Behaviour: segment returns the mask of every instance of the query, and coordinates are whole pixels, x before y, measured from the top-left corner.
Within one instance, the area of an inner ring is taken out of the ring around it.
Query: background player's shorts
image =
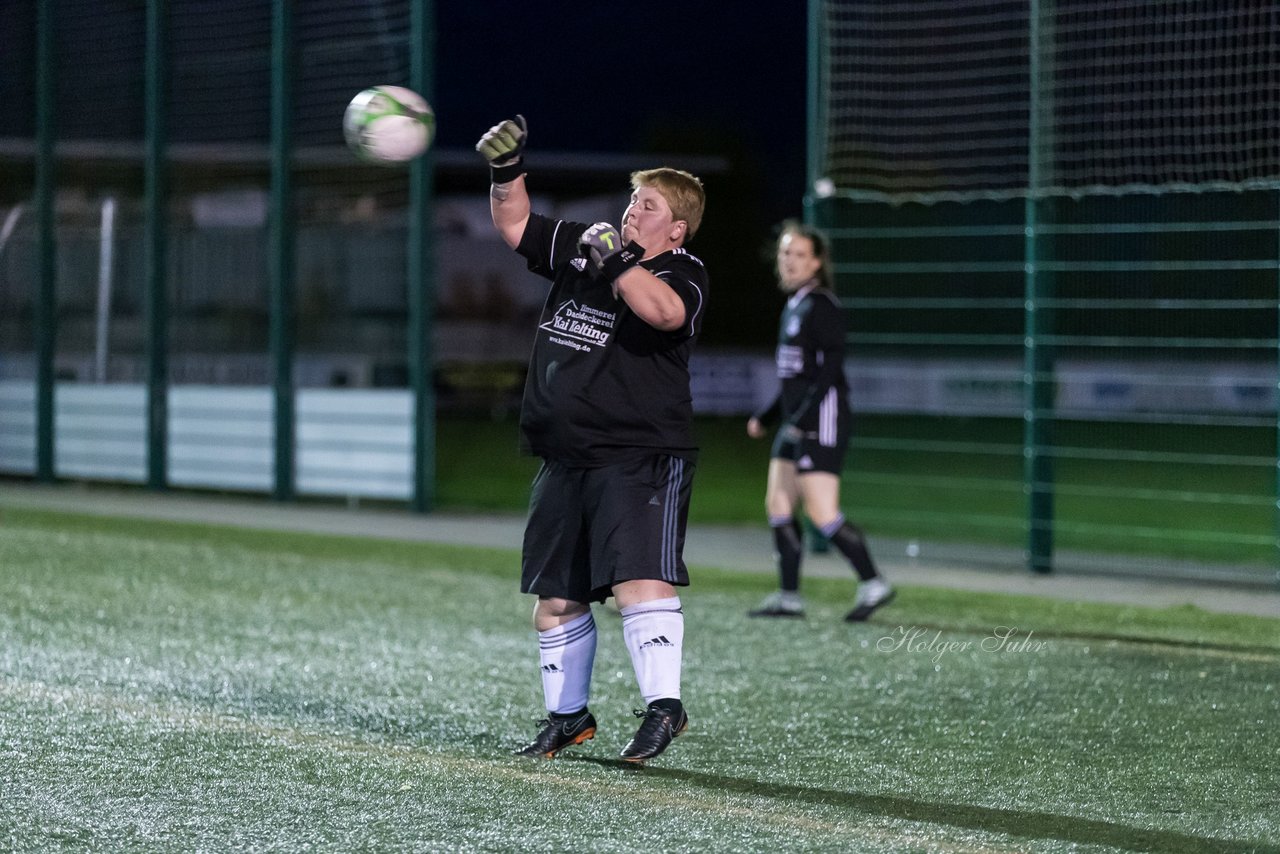
[[[776,436],[771,453],[772,458],[787,460],[795,463],[798,475],[813,472],[824,472],[841,476],[850,438],[848,431],[843,429],[839,430],[833,444],[825,444],[820,441],[816,433],[805,433],[794,435],[784,428]]]
[[[546,459],[533,482],[528,520],[524,536],[521,592],[582,602],[605,601],[616,582],[653,578],[678,586],[688,585],[688,573],[682,557],[694,464],[674,456],[653,455],[601,468],[569,468]]]

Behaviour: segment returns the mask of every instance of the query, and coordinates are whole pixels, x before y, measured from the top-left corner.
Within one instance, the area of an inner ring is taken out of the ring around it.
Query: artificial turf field
[[[541,697],[529,601],[516,592],[517,557],[512,552],[109,519],[7,509],[0,528],[0,849],[20,851],[447,850],[522,851],[1280,851],[1280,620],[1217,615],[1190,608],[1154,610],[908,587],[868,625],[844,625],[849,583],[810,578],[808,620],[763,623],[743,617],[773,579],[694,567],[694,585],[682,594],[687,616],[684,691],[692,728],[646,769],[626,767],[615,758],[637,724],[629,711],[640,705],[616,616],[602,608],[592,707],[601,725],[595,740],[550,762],[516,759],[508,751],[535,732]]]

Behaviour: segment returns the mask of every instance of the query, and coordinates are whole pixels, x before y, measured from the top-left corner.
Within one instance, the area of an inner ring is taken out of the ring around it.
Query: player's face
[[[778,245],[777,266],[781,288],[788,292],[794,291],[817,275],[822,264],[815,254],[812,240],[799,234],[788,232],[782,235]]]
[[[624,241],[635,241],[645,248],[645,258],[651,257],[681,245],[686,226],[683,220],[675,220],[669,204],[655,187],[641,187],[633,192],[622,219],[622,236]]]

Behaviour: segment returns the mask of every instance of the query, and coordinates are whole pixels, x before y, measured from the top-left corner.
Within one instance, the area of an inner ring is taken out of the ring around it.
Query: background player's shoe
[[[660,700],[650,704],[645,711],[636,710],[633,714],[644,719],[635,735],[622,750],[621,757],[625,762],[642,763],[661,754],[673,740],[688,728],[688,717],[679,701],[666,701]],[[670,707],[658,703],[675,704]]]
[[[861,583],[858,589],[855,601],[855,607],[845,616],[845,620],[851,622],[861,622],[867,620],[874,611],[890,602],[895,597],[895,591],[881,578],[877,577]]]
[[[562,749],[568,746],[577,745],[593,738],[597,727],[596,721],[591,713],[584,709],[581,714],[562,716],[553,714],[539,722],[543,728],[531,744],[515,752],[521,756],[552,758]]]
[[[747,614],[752,617],[804,617],[804,602],[800,594],[796,592],[779,590],[766,597],[758,607]]]

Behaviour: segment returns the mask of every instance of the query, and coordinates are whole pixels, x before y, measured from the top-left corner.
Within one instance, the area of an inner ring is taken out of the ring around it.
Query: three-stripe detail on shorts
[[[663,505],[663,530],[660,556],[661,564],[661,573],[663,580],[673,584],[678,581],[679,545],[679,520],[680,498],[685,476],[686,461],[679,457],[669,456],[668,461],[668,477]]]
[[[819,405],[819,415],[818,436],[819,444],[825,447],[835,447],[837,443],[839,410],[837,389],[833,385],[824,396]]]

